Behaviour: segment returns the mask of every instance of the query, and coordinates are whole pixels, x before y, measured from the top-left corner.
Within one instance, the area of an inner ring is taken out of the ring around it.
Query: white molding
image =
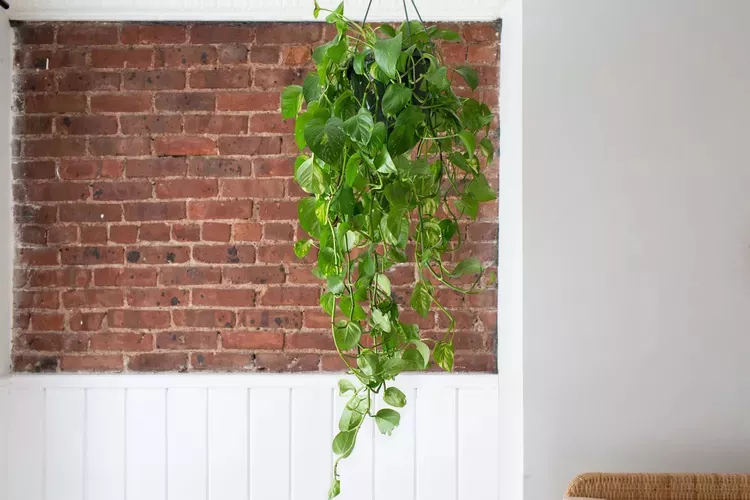
[[[131,21],[135,20],[152,21],[312,21],[313,0],[88,0],[12,0],[9,15],[11,20],[60,20]],[[417,4],[424,19],[434,21],[487,21],[499,19],[505,0],[418,0]],[[401,0],[378,0],[373,2],[368,19],[374,21],[385,21],[400,20],[404,19],[403,4]],[[347,14],[354,19],[362,19],[369,0],[346,1]],[[334,7],[339,0],[320,0],[323,6]],[[410,16],[416,17],[410,4]]]
[[[342,374],[292,373],[285,374],[201,373],[155,373],[133,374],[15,374],[10,377],[13,388],[167,388],[272,388],[281,387],[290,388],[335,387]],[[475,388],[494,388],[498,386],[498,374],[422,374],[402,374],[397,379],[396,384],[409,389],[438,388],[468,389]]]

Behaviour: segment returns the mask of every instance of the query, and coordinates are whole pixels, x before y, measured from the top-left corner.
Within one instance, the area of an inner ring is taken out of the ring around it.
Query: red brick
[[[123,182],[113,182],[97,183],[93,185],[93,199],[100,201],[105,201],[128,200],[151,198],[151,183],[146,181],[125,181]]]
[[[262,231],[263,225],[258,223],[240,223],[238,224],[234,224],[234,237],[236,241],[260,241],[262,237]]]
[[[171,220],[180,220],[185,218],[185,206],[184,202],[161,202],[145,203],[130,203],[124,205],[124,210],[125,220],[130,221],[148,221]]]
[[[184,25],[174,24],[131,24],[123,26],[121,34],[121,43],[131,45],[141,44],[145,45],[156,44],[167,44],[182,43],[186,41],[187,37],[186,29]]]
[[[467,58],[467,45],[460,43],[453,44],[447,44],[442,47],[443,57],[446,64],[453,65],[461,64],[465,62]]]
[[[281,151],[281,140],[277,137],[239,136],[233,137],[223,137],[219,138],[218,143],[219,152],[223,155],[268,155],[279,154]]]
[[[114,225],[110,227],[109,237],[110,241],[117,243],[135,243],[137,240],[138,230],[138,226],[130,225]]]
[[[46,23],[40,24],[34,23],[32,24],[23,24],[17,27],[15,31],[16,35],[16,43],[27,45],[33,45],[50,44],[54,43],[54,37],[55,25],[51,23]]]
[[[283,283],[285,279],[285,269],[281,266],[270,266],[225,267],[222,272],[223,274],[223,283],[230,284],[256,284]]]
[[[113,268],[96,269],[94,272],[94,282],[96,286],[115,286],[119,287],[126,286],[156,286],[158,270],[150,268],[146,269],[126,268]]]
[[[48,92],[54,90],[54,79],[52,73],[44,71],[32,74],[27,74],[17,75],[14,80],[17,90],[31,92]],[[61,89],[62,90],[72,90],[70,89]]]
[[[157,198],[162,198],[166,199],[173,198],[206,198],[215,197],[218,193],[218,182],[214,179],[176,179],[174,180],[164,180],[156,182],[155,189]]]
[[[186,84],[186,76],[183,71],[171,70],[153,70],[149,71],[139,71],[129,72],[124,74],[124,89],[129,90],[162,90],[171,89],[175,90],[184,89]]]
[[[312,350],[335,351],[336,349],[331,333],[324,330],[325,331],[307,332],[299,332],[286,335],[286,349],[291,350]]]
[[[128,48],[126,49],[92,49],[91,54],[91,66],[95,68],[147,68],[151,67],[153,56],[153,49],[142,49]]]
[[[50,227],[47,233],[47,242],[51,244],[73,243],[78,240],[78,229],[74,226],[69,226],[58,226]]]
[[[261,220],[289,220],[296,221],[298,218],[298,201],[282,201],[280,202],[260,202],[259,205],[260,216]]]
[[[60,91],[115,91],[120,89],[120,74],[111,72],[72,72],[66,74],[59,79],[58,84]]]
[[[305,258],[301,259],[296,256],[292,244],[262,244],[258,249],[258,261],[268,263],[293,263],[314,262],[317,257],[317,252],[313,248]]]
[[[130,93],[126,94],[104,94],[91,96],[91,111],[95,113],[100,112],[142,112],[150,110],[152,97],[150,93]]]
[[[63,135],[108,135],[117,134],[117,118],[108,116],[66,116],[56,118],[56,130]]]
[[[497,359],[495,355],[491,354],[469,353],[456,353],[454,360],[454,370],[464,372],[497,372]]]
[[[182,93],[179,92],[175,93],[157,93],[155,100],[155,106],[157,110],[168,111],[214,111],[216,104],[216,98],[213,93],[191,92]]]
[[[263,227],[263,235],[266,240],[277,241],[292,241],[294,238],[294,229],[291,224],[283,223],[266,223]]]
[[[209,349],[217,349],[219,333],[214,332],[188,331],[186,332],[161,332],[157,334],[156,341],[156,348],[168,350]]]
[[[132,135],[171,134],[178,134],[182,132],[182,117],[175,115],[137,115],[133,116],[121,116],[120,121],[123,134]]]
[[[191,115],[185,117],[185,132],[195,134],[242,134],[247,133],[248,125],[248,119],[246,116],[234,115]]]
[[[148,372],[171,371],[186,371],[188,366],[188,355],[185,353],[176,353],[146,353],[133,356],[129,358],[127,366],[130,371]]]
[[[31,161],[29,162],[17,162],[12,164],[13,178],[17,180],[28,179],[51,179],[55,178],[55,161]]]
[[[279,109],[280,96],[280,92],[265,92],[258,91],[252,92],[218,94],[217,101],[217,109],[227,111],[275,111]]]
[[[168,286],[181,285],[194,285],[217,284],[221,283],[221,270],[217,267],[202,267],[180,267],[162,268],[160,273],[159,284]]]
[[[180,306],[185,306],[189,304],[190,292],[186,290],[166,288],[136,288],[128,291],[127,296],[128,305],[138,307],[155,307],[166,308]]]
[[[464,26],[463,31],[463,37],[468,43],[485,42],[491,42],[499,40],[499,30],[493,25],[486,23],[472,23]]]
[[[25,97],[25,106],[24,108],[27,113],[52,113],[81,112],[85,111],[86,105],[86,96],[81,94],[52,94],[36,95],[32,94]]]
[[[235,312],[223,310],[195,309],[180,309],[173,311],[173,317],[175,325],[185,327],[208,328],[231,328],[235,326],[236,322]]]
[[[13,135],[33,135],[50,134],[52,130],[52,125],[53,119],[49,116],[27,116],[18,116],[14,118],[13,131]]]
[[[162,223],[141,224],[138,235],[138,239],[141,241],[170,241],[170,229],[169,225]]]
[[[21,372],[44,373],[49,373],[57,371],[59,359],[55,356],[45,356],[25,354],[14,354],[13,359],[13,367],[14,371]]]
[[[202,226],[202,240],[206,241],[223,242],[229,242],[231,235],[231,225],[222,223],[204,223]]]
[[[103,225],[96,225],[94,226],[81,226],[80,230],[81,236],[81,243],[88,244],[107,244],[107,227]]]
[[[41,224],[51,224],[56,220],[57,214],[57,208],[53,206],[43,206],[15,205],[13,208],[15,221],[20,223]]]
[[[58,44],[63,45],[115,45],[118,41],[118,30],[116,25],[106,25],[98,23],[66,23],[60,25],[58,29],[57,40]]]
[[[300,353],[296,354],[290,353],[272,353],[258,353],[255,357],[255,365],[257,371],[280,372],[314,372],[319,370],[320,358],[319,354],[308,354]]]
[[[178,241],[200,241],[200,226],[196,224],[176,224],[172,226],[172,238]]]
[[[60,167],[60,177],[64,179],[82,180],[87,179],[114,178],[121,178],[123,170],[121,160],[62,160]]]
[[[255,291],[247,289],[210,289],[203,288],[199,289],[194,289],[192,293],[192,304],[198,306],[236,307],[250,307],[254,305],[255,301]]]
[[[300,329],[302,325],[302,314],[299,310],[257,309],[248,309],[240,312],[238,322],[239,325],[249,328],[260,329],[289,329],[293,330]]]
[[[61,331],[64,329],[65,317],[61,314],[50,314],[32,313],[30,316],[32,330],[39,331]]]
[[[126,177],[168,177],[185,175],[187,168],[187,161],[183,158],[151,158],[147,159],[131,159],[127,160],[125,173]]]
[[[29,277],[29,285],[33,287],[42,287],[46,288],[61,287],[85,287],[90,281],[90,271],[78,268],[62,268],[64,269],[44,270],[32,270]]]
[[[231,69],[200,70],[190,71],[190,87],[195,88],[224,89],[231,88],[235,89],[248,87],[250,83],[250,73],[248,69],[237,68],[239,69],[229,68]]]
[[[220,47],[218,56],[220,64],[243,64],[247,62],[248,54],[248,46],[236,44],[237,45],[225,45]]]
[[[253,116],[250,123],[250,133],[264,133],[287,134],[294,133],[295,126],[293,120],[282,120],[282,116],[277,113],[263,113],[254,115]]]
[[[331,326],[331,316],[319,308],[312,309],[308,309],[304,310],[304,327],[311,329],[326,329],[330,330]]]
[[[194,353],[191,357],[191,362],[195,370],[233,371],[253,370],[254,366],[254,356],[251,354],[245,354],[226,352],[220,352],[216,353],[210,352],[204,353]]]
[[[124,332],[120,333],[101,333],[91,336],[90,345],[92,351],[117,352],[128,352],[151,351],[153,344],[153,338],[152,334],[133,332]]]
[[[70,329],[74,331],[97,331],[101,328],[105,315],[105,313],[96,312],[88,313],[77,312],[70,316],[69,323]]]
[[[62,264],[67,265],[88,265],[111,264],[122,264],[124,261],[124,252],[122,248],[118,247],[66,247],[62,248],[61,257]]]
[[[312,51],[311,47],[302,45],[304,46],[287,46],[282,49],[282,63],[288,66],[302,66],[307,64],[311,61]]]
[[[23,292],[15,292],[14,301],[14,307],[22,309],[58,309],[60,303],[58,294],[57,292],[45,291],[33,292],[25,291]]]
[[[92,155],[101,156],[137,156],[148,155],[150,152],[150,139],[143,137],[128,137],[126,138],[90,138],[89,143],[90,151]]]
[[[213,139],[198,136],[188,137],[167,136],[163,137],[159,137],[154,140],[154,150],[156,155],[161,156],[192,156],[216,154],[216,145]]]
[[[193,219],[201,220],[208,219],[249,219],[252,215],[252,201],[227,201],[213,200],[211,201],[194,201],[188,202],[188,218]]]
[[[86,50],[60,50],[40,49],[38,50],[24,51],[24,56],[19,64],[25,69],[46,69],[53,70],[63,68],[81,68],[86,66]]]
[[[217,48],[210,46],[181,46],[179,47],[167,47],[159,49],[156,54],[157,65],[165,67],[190,67],[200,65],[208,65],[215,64],[217,60]]]
[[[308,23],[304,24],[296,23],[264,23],[256,28],[255,42],[259,44],[310,44],[320,41],[323,33],[323,24],[315,23]]]
[[[249,26],[240,24],[236,25],[206,23],[193,25],[190,30],[190,42],[195,44],[198,43],[216,43],[251,42],[253,37],[253,31]]]
[[[255,262],[255,248],[248,245],[233,245],[229,246],[223,245],[202,245],[193,247],[193,258],[196,262],[234,264],[251,264]]]
[[[254,86],[262,90],[282,89],[290,85],[300,85],[303,83],[306,71],[300,68],[295,69],[270,69],[256,72],[253,83]]]
[[[35,226],[23,226],[20,231],[20,241],[24,243],[33,244],[43,244],[47,243],[47,229],[43,227]]]
[[[141,310],[114,310],[110,309],[107,313],[107,318],[108,324],[112,328],[151,329],[164,328],[170,325],[170,313],[167,311]]]
[[[83,200],[89,197],[89,189],[87,185],[79,183],[59,182],[61,183],[28,184],[26,192],[29,200],[34,201],[43,201],[47,202],[56,201],[68,201]]]
[[[120,307],[124,304],[124,296],[122,290],[81,290],[62,292],[63,305],[67,308],[97,308]]]
[[[120,221],[122,216],[122,209],[120,205],[106,204],[98,204],[97,203],[81,203],[65,204],[60,206],[60,220],[64,222],[105,222]]]
[[[123,361],[121,355],[97,355],[83,355],[79,356],[67,355],[63,355],[60,360],[60,370],[68,372],[117,372],[123,370]]]
[[[253,163],[254,174],[258,177],[291,177],[294,173],[294,158],[256,158]]]
[[[338,354],[325,354],[321,356],[321,362],[320,367],[322,371],[327,372],[335,372],[346,371],[348,368],[344,362]]]
[[[468,62],[472,64],[498,64],[499,60],[499,45],[492,43],[491,44],[475,45],[468,45]]]
[[[252,172],[252,160],[238,159],[217,157],[215,158],[190,158],[189,175],[193,177],[226,177],[249,176]]]
[[[255,331],[250,332],[229,332],[222,334],[222,345],[224,349],[239,350],[279,350],[283,348],[284,340],[284,333],[277,331],[269,332]]]
[[[24,148],[25,156],[29,158],[38,157],[54,157],[83,156],[86,152],[86,144],[84,139],[74,138],[52,138],[48,139],[28,140],[24,142]]]
[[[190,247],[168,246],[143,246],[141,247],[128,247],[126,254],[126,259],[130,264],[149,265],[163,264],[184,263],[190,259]]]
[[[253,46],[250,56],[251,63],[268,64],[278,64],[280,56],[280,47],[276,46]]]
[[[319,305],[319,292],[318,288],[282,286],[273,286],[266,289],[259,301],[260,305],[270,305],[274,306],[279,305],[312,306]]]

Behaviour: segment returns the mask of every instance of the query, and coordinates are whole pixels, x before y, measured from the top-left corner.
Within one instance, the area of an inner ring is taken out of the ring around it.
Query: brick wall
[[[330,35],[322,24],[190,24],[33,23],[16,25],[13,187],[17,248],[12,362],[16,371],[147,371],[176,370],[324,371],[340,369],[325,315],[319,309],[320,284],[311,274],[310,258],[300,262],[291,247],[298,232],[296,200],[304,194],[293,184],[292,168],[295,152],[291,122],[284,123],[278,114],[279,92],[287,84],[300,82],[310,64],[311,47]],[[463,300],[441,289],[442,300],[455,311],[460,331],[456,336],[458,370],[495,371],[496,293],[492,291]],[[482,85],[480,97],[496,107],[499,40],[496,25],[470,24],[453,27],[462,31],[467,43],[445,45],[445,57],[452,62],[467,61],[479,68]],[[464,227],[468,242],[463,252],[493,263],[496,257],[496,204],[487,204],[477,222]],[[413,266],[395,268],[391,278],[402,302],[414,277]],[[448,325],[437,313],[425,320],[407,312],[426,331],[436,335]]]

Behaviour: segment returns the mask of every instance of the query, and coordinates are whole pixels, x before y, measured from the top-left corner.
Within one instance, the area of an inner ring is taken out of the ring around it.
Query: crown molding
[[[313,0],[67,0],[10,0],[11,6],[8,16],[11,20],[32,21],[257,21],[312,21]],[[499,19],[505,0],[417,0],[423,19],[433,21],[487,21]],[[402,0],[374,0],[367,20],[378,21],[402,20],[404,16]],[[354,0],[346,2],[347,15],[354,19],[362,19],[369,0]],[[320,4],[333,6],[338,0],[321,0]],[[415,17],[413,7],[406,2],[410,9],[410,15]]]

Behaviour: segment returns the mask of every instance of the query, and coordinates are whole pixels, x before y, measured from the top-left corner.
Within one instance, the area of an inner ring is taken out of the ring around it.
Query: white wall
[[[745,0],[566,0],[525,0],[524,7],[523,137],[525,474],[527,500],[559,499],[569,479],[583,471],[700,471],[747,472],[750,461],[750,131],[750,29],[750,3]]]
[[[7,17],[3,11],[0,15],[0,200],[4,200],[0,205],[0,234],[4,236],[0,242],[0,332],[6,332],[0,335],[0,376],[8,373],[10,368],[9,354],[12,313],[12,284],[13,252],[13,229],[11,207],[12,192],[11,157],[10,143],[11,139],[11,105],[12,93],[11,89],[12,61],[12,35]]]

